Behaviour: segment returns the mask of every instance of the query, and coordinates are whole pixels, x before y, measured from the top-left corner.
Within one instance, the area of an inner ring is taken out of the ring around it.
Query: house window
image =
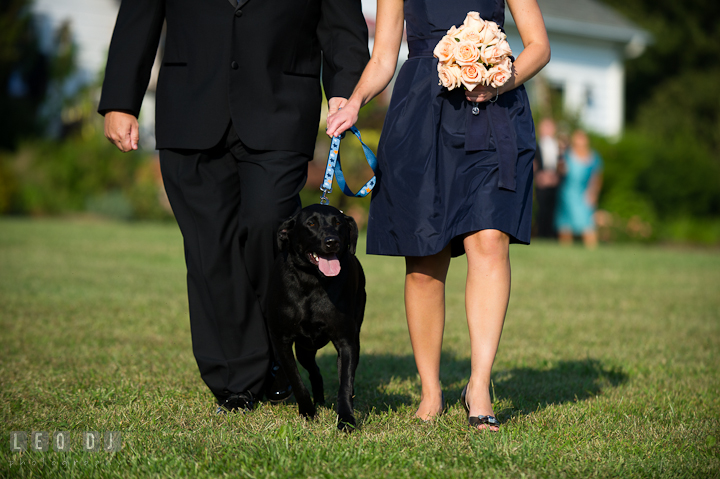
[[[594,104],[594,92],[592,87],[588,86],[585,89],[585,105],[587,109],[593,108]]]

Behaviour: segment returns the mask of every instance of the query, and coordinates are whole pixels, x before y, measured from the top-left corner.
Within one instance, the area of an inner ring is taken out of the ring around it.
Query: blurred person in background
[[[536,194],[538,205],[536,222],[537,226],[537,237],[556,238],[555,221],[555,216],[557,193],[560,180],[558,169],[562,160],[561,156],[562,148],[557,136],[557,129],[554,120],[550,118],[544,118],[540,123],[538,129],[539,136],[538,141],[538,148],[534,163]]]
[[[559,188],[555,222],[561,245],[572,245],[574,235],[581,235],[584,245],[589,249],[595,249],[598,241],[594,216],[602,183],[602,173],[603,167],[602,160],[598,154],[590,148],[589,139],[585,131],[578,129],[571,134],[570,146],[564,153],[564,175]]]

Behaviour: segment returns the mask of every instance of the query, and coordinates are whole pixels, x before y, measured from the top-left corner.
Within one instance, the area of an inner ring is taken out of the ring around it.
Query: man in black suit
[[[165,52],[158,80],[156,102],[156,136],[165,187],[184,239],[193,351],[203,379],[224,409],[250,409],[263,394],[270,400],[281,400],[289,396],[273,373],[271,350],[263,313],[270,268],[276,254],[275,234],[279,223],[300,209],[299,193],[307,179],[307,162],[312,158],[322,102],[321,74],[330,112],[336,111],[349,97],[368,59],[367,29],[358,0],[123,0],[113,34],[98,112],[105,115],[105,135],[124,152],[138,148],[138,114],[147,85],[164,22],[166,26]]]

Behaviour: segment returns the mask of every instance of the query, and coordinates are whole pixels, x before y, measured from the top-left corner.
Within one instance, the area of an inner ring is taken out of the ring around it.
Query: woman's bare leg
[[[584,245],[587,249],[592,250],[596,249],[598,244],[598,239],[597,234],[595,230],[588,230],[583,233],[582,237]]]
[[[494,415],[489,391],[491,372],[501,336],[510,293],[511,273],[509,255],[509,236],[497,230],[483,230],[464,237],[464,244],[468,262],[468,273],[466,285],[466,311],[470,336],[471,350],[471,373],[466,396],[470,411],[470,416]]]
[[[439,375],[440,361],[445,318],[445,282],[451,256],[449,246],[436,255],[424,257],[406,257],[405,304],[409,333],[422,388],[421,400],[416,416],[424,420],[430,420],[442,411],[442,394]]]
[[[566,230],[560,230],[558,234],[559,238],[559,243],[564,246],[571,246],[573,243],[573,235],[572,231]]]

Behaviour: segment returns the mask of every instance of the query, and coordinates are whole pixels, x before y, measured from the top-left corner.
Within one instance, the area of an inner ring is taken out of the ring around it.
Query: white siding
[[[35,0],[33,8],[41,26],[42,38],[46,49],[51,49],[54,35],[57,29],[64,21],[69,20],[75,43],[78,49],[76,85],[98,81],[100,73],[104,71],[107,59],[107,55],[120,3],[113,0]],[[158,67],[156,63],[149,90],[144,97],[139,118],[141,130],[141,147],[151,150],[155,148],[154,126],[155,112],[154,82],[157,76]]]
[[[612,137],[619,136],[623,127],[624,81],[623,51],[621,45],[560,34],[549,33],[552,52],[551,62],[542,70],[541,75],[552,85],[562,88],[564,109],[572,113],[579,113],[581,121],[584,127],[597,133]],[[509,43],[516,56],[522,51],[523,46],[517,30],[509,26],[507,30]]]
[[[35,0],[33,8],[39,20],[42,33],[42,39],[47,49],[52,45],[54,33],[64,21],[69,20],[76,44],[78,48],[78,73],[83,81],[94,81],[105,66],[107,53],[119,6],[115,0]]]

